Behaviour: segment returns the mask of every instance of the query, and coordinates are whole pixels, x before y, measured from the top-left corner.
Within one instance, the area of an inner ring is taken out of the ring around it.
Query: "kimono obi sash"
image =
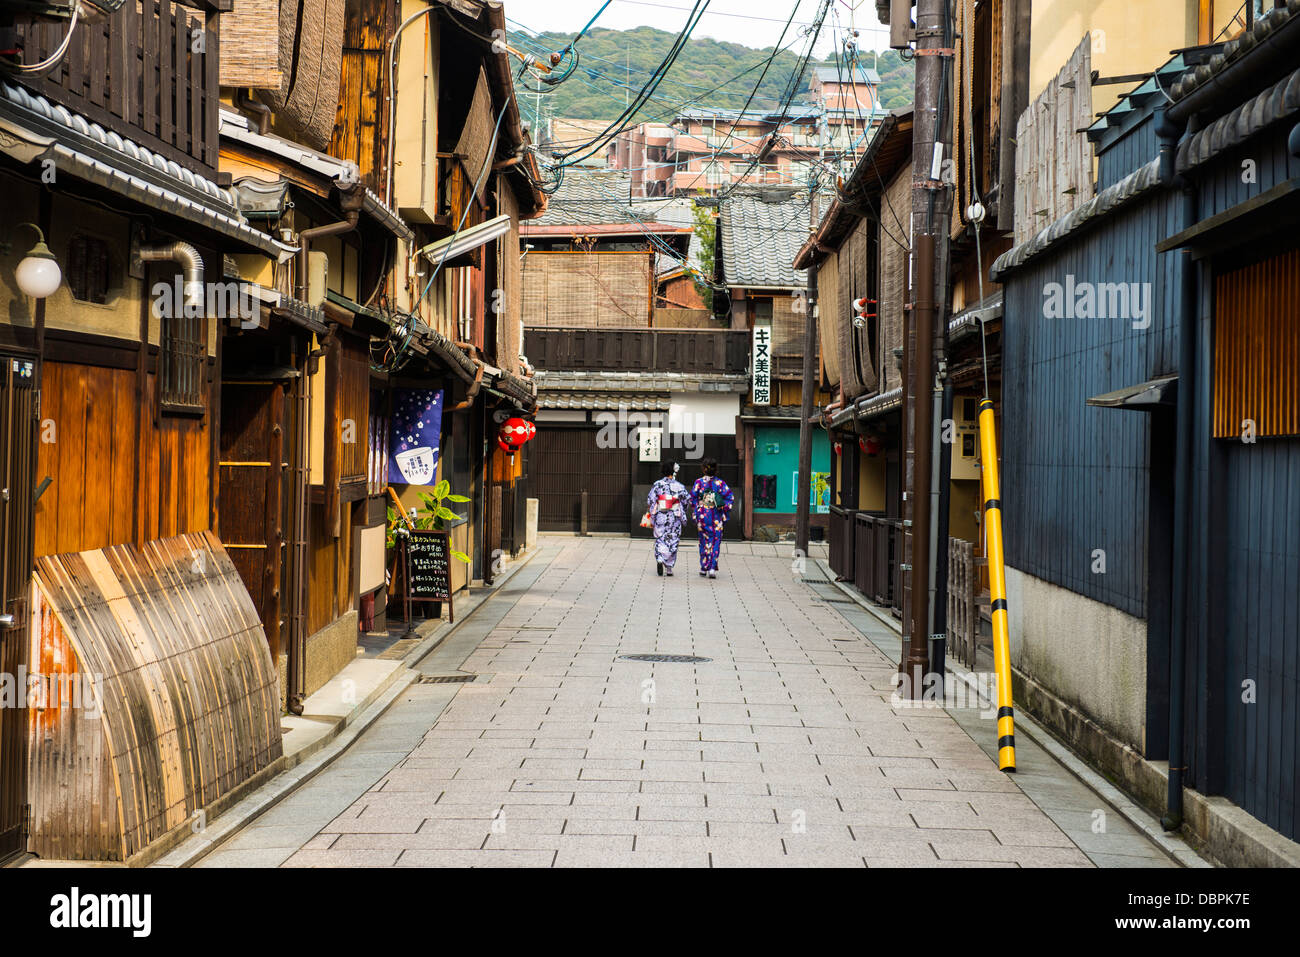
[[[676,496],[666,495],[660,495],[657,499],[658,508],[662,511],[668,511],[678,506],[679,500]]]

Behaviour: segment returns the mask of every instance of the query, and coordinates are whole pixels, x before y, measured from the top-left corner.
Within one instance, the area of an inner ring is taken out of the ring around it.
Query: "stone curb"
[[[1070,772],[1109,804],[1127,821],[1145,835],[1163,852],[1182,867],[1207,868],[1214,866],[1202,858],[1185,842],[1166,833],[1153,815],[1133,802],[1126,794],[1090,767],[1047,731],[1022,712],[1017,711],[1015,718],[1018,731],[1022,731]],[[901,624],[890,615],[881,611],[845,583],[837,581],[827,560],[818,559],[818,565],[824,572],[828,581],[883,623],[901,635]],[[968,669],[949,660],[945,665],[947,670],[979,695],[979,682]]]

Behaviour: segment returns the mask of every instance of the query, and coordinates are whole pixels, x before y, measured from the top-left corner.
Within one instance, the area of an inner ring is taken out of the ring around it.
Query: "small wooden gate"
[[[948,641],[953,654],[966,668],[974,668],[979,644],[980,630],[979,597],[981,590],[981,560],[976,557],[974,543],[954,538],[949,540],[947,609]]]
[[[25,696],[27,688],[17,686],[19,670],[27,664],[27,656],[32,559],[32,523],[35,477],[35,435],[39,393],[35,387],[36,367],[33,360],[0,355],[0,463],[0,581],[0,652],[0,674],[13,676],[15,694]],[[26,708],[0,706],[0,860],[23,849],[26,800],[27,760]]]

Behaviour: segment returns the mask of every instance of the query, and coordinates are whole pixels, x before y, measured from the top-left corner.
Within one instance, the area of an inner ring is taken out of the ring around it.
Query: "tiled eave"
[[[536,378],[539,395],[547,390],[633,392],[643,393],[656,392],[744,393],[749,389],[749,376],[741,374],[694,374],[649,372],[605,373],[550,371],[538,370]]]
[[[0,148],[26,163],[52,159],[58,172],[101,186],[151,209],[181,218],[283,261],[298,251],[249,225],[237,209],[232,192],[126,138],[18,85],[0,81]]]

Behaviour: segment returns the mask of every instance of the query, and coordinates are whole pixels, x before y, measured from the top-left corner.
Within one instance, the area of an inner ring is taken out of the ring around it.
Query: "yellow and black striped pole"
[[[981,447],[981,471],[984,496],[984,508],[991,604],[991,616],[996,687],[998,750],[999,770],[1015,773],[1014,712],[1012,701],[1008,615],[1003,550],[1001,507],[995,419],[993,401],[985,397],[980,404],[979,424]]]

